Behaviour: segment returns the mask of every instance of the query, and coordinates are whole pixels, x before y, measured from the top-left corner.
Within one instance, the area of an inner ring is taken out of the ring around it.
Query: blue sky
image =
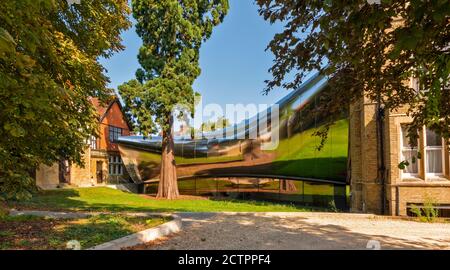
[[[261,93],[266,85],[264,81],[271,78],[268,69],[272,66],[273,56],[270,51],[264,51],[274,34],[282,30],[282,25],[271,25],[258,15],[258,6],[251,0],[230,0],[230,10],[223,23],[215,28],[211,39],[204,43],[201,50],[200,59],[202,74],[195,82],[194,89],[202,94],[203,104],[216,103],[225,108],[225,104],[234,104],[238,103],[247,104],[270,104],[274,103],[288,93],[285,89],[277,89],[265,96]],[[136,70],[139,66],[137,59],[138,50],[142,42],[135,32],[135,28],[131,28],[123,34],[123,42],[126,47],[125,51],[120,52],[109,59],[101,61],[108,70],[108,75],[111,79],[110,87],[117,89],[117,86],[133,78]]]

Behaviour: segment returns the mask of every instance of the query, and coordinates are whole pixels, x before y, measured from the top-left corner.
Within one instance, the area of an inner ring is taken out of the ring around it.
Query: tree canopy
[[[127,112],[137,123],[137,131],[148,137],[161,128],[163,135],[162,163],[160,185],[158,196],[168,198],[173,198],[179,195],[176,183],[176,177],[175,162],[173,158],[173,139],[172,135],[173,117],[172,113],[177,106],[181,106],[193,112],[195,92],[192,87],[195,79],[200,75],[199,54],[201,43],[211,36],[213,27],[222,22],[229,8],[228,0],[169,0],[165,1],[151,0],[132,0],[133,15],[137,22],[136,30],[143,42],[143,46],[139,49],[138,59],[141,67],[136,73],[136,78],[120,86],[119,91],[125,103]]]
[[[290,89],[298,87],[307,73],[317,69],[323,74],[329,76],[331,89],[320,103],[319,110],[327,110],[329,115],[347,108],[350,103],[364,94],[373,100],[379,100],[388,109],[393,110],[406,105],[409,115],[413,117],[413,122],[410,126],[410,136],[414,142],[415,131],[425,125],[441,134],[445,138],[450,138],[450,90],[448,81],[450,68],[450,2],[446,0],[390,0],[372,1],[361,0],[349,1],[324,1],[306,0],[302,1],[280,0],[257,0],[263,17],[272,23],[281,22],[285,23],[284,31],[276,35],[267,48],[275,54],[275,61],[271,71],[274,77],[267,82],[266,92],[280,86]],[[409,83],[409,78],[416,78],[419,83],[418,89]],[[290,74],[294,74],[294,79],[286,80]]]
[[[120,93],[124,100],[127,110],[138,123],[138,131],[145,135],[153,134],[159,128],[168,130],[168,118],[177,104],[193,109],[194,99],[194,92],[192,85],[195,79],[200,75],[199,58],[199,51],[202,42],[211,36],[213,27],[222,21],[228,9],[228,0],[215,1],[207,0],[186,1],[170,0],[166,1],[132,0],[133,17],[137,20],[136,29],[144,44],[139,50],[138,59],[142,67],[136,71],[136,79],[130,81],[119,87]]]
[[[230,126],[231,125],[230,120],[222,116],[215,121],[212,121],[210,120],[202,123],[200,128],[200,132],[209,132],[219,130]]]
[[[99,57],[107,58],[124,48],[121,43],[120,33],[131,25],[128,19],[129,9],[127,0],[84,0],[77,4],[70,5],[66,0],[21,0],[19,1],[3,1],[0,7],[0,194],[7,198],[15,198],[22,199],[30,196],[35,184],[30,174],[40,164],[50,165],[62,158],[80,164],[87,140],[92,134],[96,134],[98,122],[96,113],[90,102],[90,97],[99,97],[105,99],[112,92],[106,87],[108,80],[104,73],[104,69],[98,61]]]

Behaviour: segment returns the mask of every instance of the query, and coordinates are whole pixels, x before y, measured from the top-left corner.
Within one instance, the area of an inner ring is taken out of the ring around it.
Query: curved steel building
[[[222,130],[201,135],[199,139],[188,137],[175,137],[175,151],[180,192],[198,189],[227,190],[227,186],[240,189],[239,191],[272,189],[297,190],[302,189],[304,194],[304,187],[299,187],[299,183],[320,183],[345,186],[347,171],[348,143],[348,115],[344,114],[337,117],[339,119],[329,130],[329,135],[326,143],[320,152],[317,148],[321,139],[312,134],[326,124],[326,115],[321,115],[316,112],[316,106],[324,92],[329,90],[326,78],[316,75],[307,81],[298,89],[276,103],[279,118],[272,120],[273,107],[240,124],[228,127]],[[156,186],[160,171],[161,149],[161,137],[145,138],[141,136],[119,137],[119,148],[127,171],[135,183],[146,183],[150,186]],[[215,182],[192,183],[192,179],[215,178]],[[264,145],[274,140],[278,140],[275,148],[266,150]]]

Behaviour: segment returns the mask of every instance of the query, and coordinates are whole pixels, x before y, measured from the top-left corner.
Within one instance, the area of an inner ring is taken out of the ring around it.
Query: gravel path
[[[380,241],[381,249],[450,249],[450,223],[422,223],[369,215],[322,213],[178,213],[183,219],[183,231],[171,237],[156,241],[144,246],[138,246],[137,249],[219,249],[234,250],[257,249],[366,249],[370,240]]]

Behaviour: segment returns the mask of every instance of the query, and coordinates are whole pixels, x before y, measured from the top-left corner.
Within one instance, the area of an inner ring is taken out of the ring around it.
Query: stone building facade
[[[362,98],[350,107],[350,148],[351,208],[352,212],[367,212],[371,213],[406,216],[409,208],[416,206],[420,207],[429,201],[438,207],[441,215],[449,217],[450,201],[450,172],[449,151],[445,141],[438,135],[424,127],[419,132],[419,140],[416,147],[411,147],[407,138],[407,129],[405,125],[413,120],[406,115],[406,108],[402,108],[397,111],[385,111],[379,108],[376,103],[366,98]],[[399,164],[406,159],[410,164],[404,169],[400,169]],[[418,156],[418,152],[422,156],[414,162],[414,157]]]
[[[83,154],[84,163],[83,167],[74,164],[70,164],[63,160],[51,166],[41,165],[36,172],[36,184],[40,187],[46,189],[67,185],[78,187],[90,186],[128,182],[129,177],[123,165],[117,143],[114,141],[120,136],[127,136],[131,134],[131,127],[124,114],[119,100],[115,97],[107,104],[101,104],[98,99],[92,97],[91,102],[98,112],[99,126],[99,134],[96,138],[93,135]]]

